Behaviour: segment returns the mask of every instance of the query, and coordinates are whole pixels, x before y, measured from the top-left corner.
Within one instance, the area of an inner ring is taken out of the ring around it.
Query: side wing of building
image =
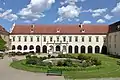
[[[120,21],[117,22],[110,25],[109,24],[110,29],[109,27],[108,41],[108,52],[111,54],[120,55],[120,47],[119,49],[120,45],[120,41],[119,43],[120,39]]]

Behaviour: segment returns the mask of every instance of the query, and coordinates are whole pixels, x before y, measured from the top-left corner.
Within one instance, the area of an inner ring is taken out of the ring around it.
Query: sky
[[[81,24],[79,23],[88,24],[109,24],[113,23],[117,21],[119,21],[120,17],[120,0],[0,0],[0,25],[2,25],[8,32],[14,23],[17,24]]]

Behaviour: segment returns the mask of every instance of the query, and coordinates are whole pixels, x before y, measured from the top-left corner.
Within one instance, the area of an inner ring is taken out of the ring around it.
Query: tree
[[[6,48],[5,44],[7,43],[0,37],[0,50],[4,51]]]

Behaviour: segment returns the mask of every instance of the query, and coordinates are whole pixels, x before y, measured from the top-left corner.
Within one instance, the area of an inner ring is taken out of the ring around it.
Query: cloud
[[[95,17],[102,15],[99,13],[93,13],[92,16]]]
[[[99,9],[91,10],[92,14],[93,17],[97,17],[100,16],[107,11],[107,8],[102,8],[104,9]]]
[[[12,14],[12,9],[10,9],[5,11],[1,13],[0,14],[0,18],[6,19],[10,21],[14,21],[18,19],[18,16],[16,14]]]
[[[120,2],[118,3],[117,4],[111,11],[111,12],[115,14],[120,15]]]
[[[104,17],[105,19],[109,20],[114,16],[112,16],[108,14],[107,13]]]
[[[104,9],[97,9],[92,11],[92,12],[97,13],[102,13],[107,11],[107,8],[102,8]]]
[[[59,17],[53,22],[60,22],[66,19],[66,20],[71,21],[71,20],[75,20],[79,17],[81,8],[77,7],[75,3],[79,1],[77,0],[67,0],[63,3],[68,3],[68,5],[60,7],[59,9],[58,7],[58,13]],[[77,21],[78,21],[78,20],[77,19]]]
[[[28,20],[29,19],[30,20],[35,19],[39,20],[38,19],[45,16],[43,13],[44,11],[50,9],[53,3],[55,3],[55,0],[31,0],[29,4],[28,4],[26,8],[21,9],[18,14],[19,15],[21,16],[21,19],[25,19]]]
[[[27,23],[31,23],[31,21],[30,20],[26,20],[23,22]]]
[[[83,24],[90,24],[92,22],[90,21],[83,21]]]
[[[105,23],[105,20],[101,19],[99,19],[98,18],[97,23]]]
[[[87,0],[80,0],[81,2],[85,2]]]
[[[4,11],[4,9],[2,8],[0,8],[0,11]]]

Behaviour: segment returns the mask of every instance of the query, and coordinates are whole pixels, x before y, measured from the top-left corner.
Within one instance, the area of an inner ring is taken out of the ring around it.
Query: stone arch
[[[34,46],[32,45],[30,45],[29,50],[33,50],[34,48]]]
[[[45,44],[42,48],[43,53],[47,53],[47,46]]]
[[[85,53],[85,46],[83,44],[81,47],[81,53]]]
[[[95,53],[100,53],[100,47],[99,46],[95,46]]]
[[[72,47],[71,44],[68,48],[68,53],[72,53]]]
[[[24,50],[27,50],[27,46],[25,44],[24,46]]]
[[[102,48],[101,53],[103,54],[107,54],[107,46],[103,45]]]
[[[56,47],[56,51],[60,51],[60,46],[58,44]]]
[[[92,53],[92,46],[88,46],[88,53]]]
[[[20,45],[18,45],[17,48],[18,50],[22,50],[22,46]]]
[[[78,49],[79,51],[78,46],[75,46],[74,48],[74,52],[77,53],[78,53]]]
[[[12,45],[12,50],[15,50],[15,45]]]
[[[40,46],[38,44],[36,47],[36,53],[40,53]]]

